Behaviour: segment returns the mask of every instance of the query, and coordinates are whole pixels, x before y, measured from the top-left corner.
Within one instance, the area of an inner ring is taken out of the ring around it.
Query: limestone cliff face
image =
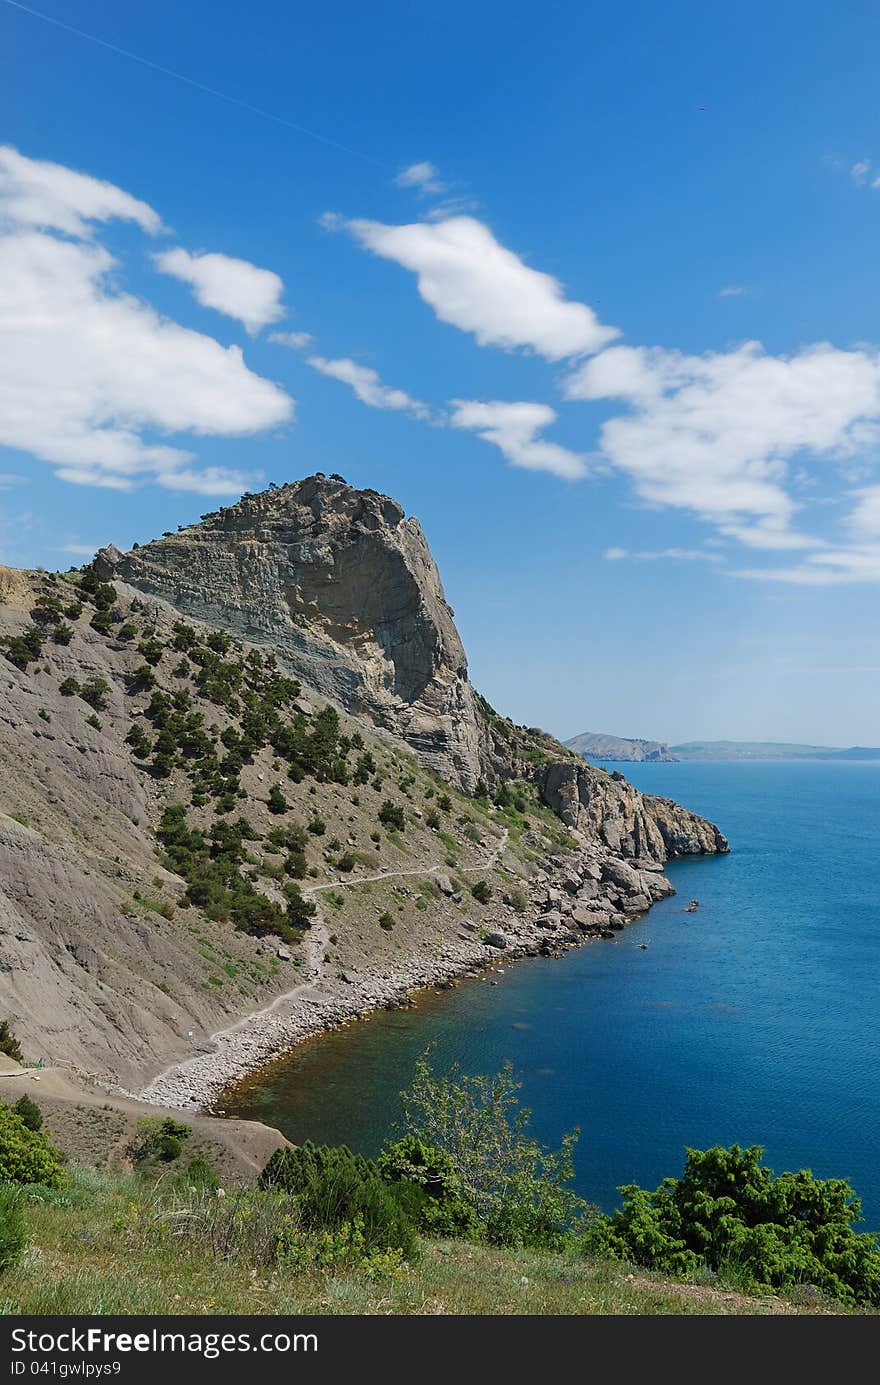
[[[669,858],[690,854],[726,853],[730,846],[716,826],[668,799],[640,793],[621,776],[611,775],[586,764],[552,763],[539,770],[539,781],[543,798],[565,823],[588,838],[602,842],[619,856],[663,863]]]
[[[317,476],[244,499],[193,526],[125,555],[105,549],[105,559],[115,575],[144,591],[163,597],[182,612],[223,627],[254,642],[266,642],[305,683],[409,744],[440,775],[471,790],[481,775],[482,722],[467,674],[466,656],[420,524],[390,498]]]

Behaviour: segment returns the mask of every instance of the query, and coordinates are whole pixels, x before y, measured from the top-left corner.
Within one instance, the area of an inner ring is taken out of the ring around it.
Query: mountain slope
[[[4,690],[0,713],[0,1005],[31,1056],[66,1062],[138,1089],[171,1067],[151,1092],[157,1099],[195,1104],[233,1075],[300,1036],[373,1005],[399,1000],[415,984],[448,980],[507,952],[550,952],[611,932],[670,889],[657,870],[672,853],[727,850],[715,828],[665,800],[642,796],[621,778],[593,768],[535,728],[516,727],[470,688],[454,625],[427,549],[386,499],[317,480],[245,500],[176,541],[160,541],[125,558],[111,548],[81,573],[0,572],[0,641]],[[324,535],[311,546],[302,536],[304,497],[311,495]],[[275,516],[272,540],[252,536],[257,510]],[[196,586],[210,602],[211,624],[190,616]],[[379,606],[362,591],[373,582],[385,592]],[[145,591],[165,589],[181,606]]]

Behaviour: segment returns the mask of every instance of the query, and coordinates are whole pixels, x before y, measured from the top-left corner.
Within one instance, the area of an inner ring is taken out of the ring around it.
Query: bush
[[[588,1206],[567,1187],[574,1174],[573,1151],[579,1134],[576,1130],[565,1136],[558,1151],[547,1150],[529,1135],[530,1112],[518,1103],[519,1086],[508,1063],[495,1076],[463,1076],[456,1064],[445,1078],[436,1078],[424,1056],[417,1064],[413,1085],[402,1097],[407,1133],[424,1145],[447,1156],[461,1186],[461,1195],[471,1207],[484,1236],[497,1244],[559,1248]]]
[[[42,1130],[30,1130],[20,1116],[9,1107],[0,1105],[0,1183],[42,1184],[51,1187],[60,1187],[65,1180],[62,1154],[50,1145]]]
[[[23,1054],[18,1041],[11,1029],[8,1021],[4,1019],[0,1023],[0,1052],[20,1063],[24,1061]]]
[[[19,1116],[30,1131],[39,1131],[43,1125],[43,1117],[40,1107],[26,1094],[21,1096],[15,1104],[13,1109]]]
[[[97,711],[107,709],[106,695],[110,690],[110,686],[103,678],[95,676],[87,680],[80,689],[80,696]]]
[[[24,630],[20,636],[7,638],[4,642],[6,655],[10,662],[22,671],[26,670],[29,663],[39,658],[45,641],[45,633],[38,625],[31,625]]]
[[[387,1182],[410,1183],[420,1190],[419,1226],[422,1231],[436,1237],[474,1236],[478,1233],[479,1225],[474,1208],[465,1197],[462,1183],[456,1172],[451,1156],[441,1149],[427,1145],[417,1136],[410,1134],[384,1148],[377,1161],[378,1171]]]
[[[479,880],[471,888],[471,894],[477,901],[484,904],[488,903],[492,896],[492,892],[491,888],[485,880]]]
[[[302,1146],[276,1150],[259,1177],[260,1188],[282,1190],[294,1197],[302,1226],[309,1232],[333,1232],[347,1226],[358,1226],[366,1252],[396,1250],[408,1258],[415,1256],[417,1246],[413,1214],[418,1198],[387,1185],[382,1179],[375,1165],[343,1146],[337,1148],[316,1146],[307,1140]]]
[[[59,684],[59,691],[62,696],[72,696],[79,695],[81,690],[79,682],[73,677],[67,677]]]
[[[194,1157],[188,1161],[185,1169],[175,1176],[175,1185],[182,1188],[193,1189],[197,1192],[215,1192],[220,1186],[220,1179],[213,1167],[204,1157]]]
[[[21,1259],[27,1243],[27,1231],[23,1213],[21,1193],[16,1188],[0,1186],[0,1274],[18,1264]]]
[[[761,1163],[763,1148],[734,1146],[687,1151],[683,1177],[666,1179],[653,1193],[634,1184],[622,1186],[623,1206],[610,1217],[603,1217],[585,1239],[586,1248],[676,1276],[689,1277],[706,1268],[732,1278],[750,1290],[778,1290],[809,1283],[831,1297],[852,1304],[880,1305],[880,1247],[875,1236],[853,1230],[861,1215],[861,1206],[848,1182],[839,1179],[817,1180],[809,1170],[777,1175]]]
[[[404,831],[406,819],[403,807],[386,798],[380,807],[378,815],[380,822],[387,826],[392,827],[400,831]]]
[[[270,813],[277,815],[287,813],[289,805],[279,785],[275,783],[270,789],[268,797],[267,806]]]
[[[350,851],[346,851],[337,861],[337,869],[344,873],[349,873],[353,870],[357,863],[357,857]]]
[[[184,1143],[192,1135],[192,1127],[171,1118],[145,1117],[138,1121],[136,1140],[129,1151],[136,1165],[143,1166],[155,1163],[170,1163],[180,1157]]]

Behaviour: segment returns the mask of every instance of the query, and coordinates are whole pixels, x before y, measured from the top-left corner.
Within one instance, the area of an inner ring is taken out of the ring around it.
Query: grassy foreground
[[[572,1253],[516,1251],[458,1241],[424,1243],[416,1263],[382,1272],[310,1266],[307,1270],[255,1268],[243,1259],[226,1259],[180,1241],[170,1228],[157,1226],[154,1191],[141,1180],[72,1169],[69,1185],[54,1192],[32,1190],[25,1205],[30,1241],[23,1262],[0,1277],[0,1310],[6,1314],[539,1314],[667,1315],[672,1314],[791,1314],[842,1311],[807,1297],[797,1302],[770,1296],[752,1297],[710,1284],[679,1284],[615,1262],[585,1260]]]

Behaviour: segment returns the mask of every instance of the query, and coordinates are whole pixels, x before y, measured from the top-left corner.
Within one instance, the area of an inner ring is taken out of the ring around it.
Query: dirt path
[[[250,1012],[232,1024],[212,1032],[208,1037],[208,1043],[215,1047],[226,1038],[240,1032],[254,1022],[268,1016],[297,1000],[315,995],[323,977],[324,958],[329,942],[329,929],[320,901],[315,898],[317,912],[303,939],[304,965],[309,971],[311,977],[278,996],[268,1005],[259,1010]],[[310,898],[330,889],[392,878],[434,875],[444,872],[449,868],[442,863],[413,869],[384,871],[373,875],[354,878],[346,876],[322,884],[302,887],[302,894]],[[496,864],[507,844],[510,829],[504,828],[498,842],[483,862],[476,866],[457,868],[461,874],[487,871]],[[143,1099],[149,1100],[149,1089],[158,1084],[189,1061],[210,1051],[201,1046],[188,1058],[179,1060],[169,1065],[153,1078],[145,1090]]]

